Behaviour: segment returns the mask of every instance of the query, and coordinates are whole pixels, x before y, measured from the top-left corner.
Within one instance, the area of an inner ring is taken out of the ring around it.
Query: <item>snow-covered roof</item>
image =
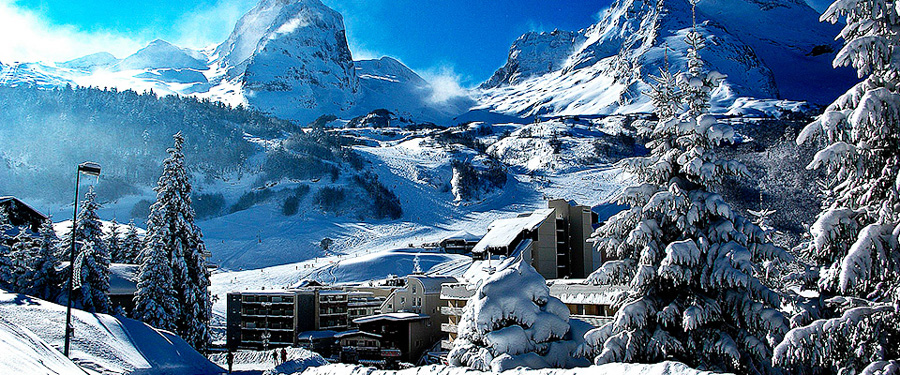
[[[614,303],[616,298],[629,291],[629,287],[625,285],[601,285],[601,286],[581,284],[560,283],[554,282],[550,287],[550,295],[559,298],[563,303],[570,304],[601,305],[610,305]]]
[[[321,295],[344,295],[348,294],[348,292],[341,290],[320,290],[319,293]]]
[[[109,268],[109,289],[108,293],[112,295],[133,295],[136,291],[137,288],[135,279],[140,265],[112,263]]]
[[[394,313],[387,313],[354,319],[353,323],[357,324],[368,323],[382,320],[389,321],[410,321],[426,319],[430,317],[425,314],[421,314],[402,312],[396,312]]]
[[[326,339],[335,337],[339,333],[332,330],[321,330],[319,331],[306,331],[298,333],[297,337],[302,340],[309,340]]]
[[[555,210],[550,207],[545,209],[539,209],[530,214],[526,214],[513,218],[495,220],[489,227],[489,232],[478,242],[473,250],[473,253],[481,253],[491,248],[509,247],[522,231],[534,231],[549,217],[554,214]]]
[[[367,336],[371,337],[382,338],[382,335],[377,334],[363,331],[359,331],[355,330],[353,331],[348,331],[339,333],[334,335],[334,338],[339,339],[350,336],[359,335]]]
[[[499,272],[509,267],[522,259],[523,250],[532,245],[532,239],[526,238],[518,244],[515,250],[507,257],[500,256],[500,259],[491,258],[491,260],[474,261],[467,271],[463,274],[463,279],[472,284],[477,284],[480,280],[484,280],[492,273],[488,270],[493,269],[493,272]]]
[[[449,240],[463,240],[469,242],[473,242],[478,241],[484,236],[477,235],[469,232],[465,230],[460,230],[450,234],[441,239],[441,242]]]
[[[440,276],[436,277],[422,276],[409,276],[410,279],[414,279],[420,281],[423,286],[425,294],[439,294],[441,291],[441,285],[447,283],[455,283],[459,281],[454,277],[444,277]]]
[[[47,217],[31,206],[24,202],[14,196],[0,196],[0,203],[1,203],[12,200],[24,206],[33,211],[41,216],[45,219],[47,218]]]

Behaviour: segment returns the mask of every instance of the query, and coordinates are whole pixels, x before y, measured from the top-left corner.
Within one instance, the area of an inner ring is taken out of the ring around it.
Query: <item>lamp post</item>
[[[93,176],[99,177],[101,169],[99,164],[92,162],[85,162],[78,165],[76,171],[75,197],[74,202],[72,227],[71,232],[71,243],[69,267],[68,293],[67,300],[67,308],[65,328],[64,355],[69,358],[70,341],[70,337],[74,329],[71,324],[72,296],[73,290],[74,266],[76,247],[77,207],[79,197],[78,193],[80,180],[80,176],[82,173]]]

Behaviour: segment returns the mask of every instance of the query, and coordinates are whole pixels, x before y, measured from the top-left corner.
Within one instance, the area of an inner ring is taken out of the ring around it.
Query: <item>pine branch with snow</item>
[[[95,246],[93,242],[86,242],[82,247],[72,266],[74,270],[73,297],[80,308],[88,312],[109,313],[113,310],[108,296],[109,288],[109,258],[104,246]]]
[[[827,145],[817,152],[807,169],[824,168],[827,174],[824,208],[810,229],[811,240],[801,247],[820,267],[818,285],[820,293],[828,298],[828,305],[839,305],[837,309],[824,309],[824,318],[791,330],[775,351],[774,364],[799,371],[823,369],[840,373],[900,373],[900,279],[900,130],[900,35],[896,31],[900,25],[900,2],[880,0],[869,1],[837,0],[822,14],[821,21],[846,22],[839,36],[846,41],[834,60],[834,66],[853,66],[863,80],[828,106],[823,114],[804,128],[797,138],[797,143],[802,144],[815,137],[823,139]]]

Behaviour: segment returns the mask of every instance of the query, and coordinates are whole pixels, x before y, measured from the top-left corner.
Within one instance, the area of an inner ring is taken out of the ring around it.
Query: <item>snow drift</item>
[[[11,337],[0,341],[0,345],[27,355],[32,355],[36,364],[28,365],[29,358],[17,358],[12,366],[6,359],[6,348],[0,362],[4,373],[14,373],[15,366],[24,366],[39,373],[68,372],[75,367],[73,362],[84,368],[100,373],[129,373],[137,371],[160,372],[189,375],[218,374],[225,372],[192,348],[183,340],[169,332],[157,330],[141,322],[130,319],[102,314],[92,314],[79,310],[73,310],[72,320],[75,331],[71,344],[71,362],[67,363],[57,350],[63,347],[63,330],[66,313],[65,307],[24,295],[0,291],[0,337]]]

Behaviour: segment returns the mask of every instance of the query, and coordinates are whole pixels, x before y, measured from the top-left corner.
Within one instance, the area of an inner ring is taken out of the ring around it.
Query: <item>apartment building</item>
[[[310,288],[269,291],[250,291],[230,293],[227,295],[226,332],[226,346],[230,349],[267,349],[272,347],[297,346],[299,332],[328,330],[335,331],[343,331],[349,328],[349,316],[348,312],[349,298],[347,291],[314,287]]]
[[[488,254],[510,256],[519,250],[523,259],[531,264],[545,279],[570,278],[584,278],[599,266],[601,260],[587,240],[592,232],[593,216],[589,207],[571,204],[562,199],[548,201],[548,208],[536,210],[530,213],[521,214],[516,217],[496,220],[490,225],[487,234],[473,247],[473,257],[477,260],[487,259]]]

